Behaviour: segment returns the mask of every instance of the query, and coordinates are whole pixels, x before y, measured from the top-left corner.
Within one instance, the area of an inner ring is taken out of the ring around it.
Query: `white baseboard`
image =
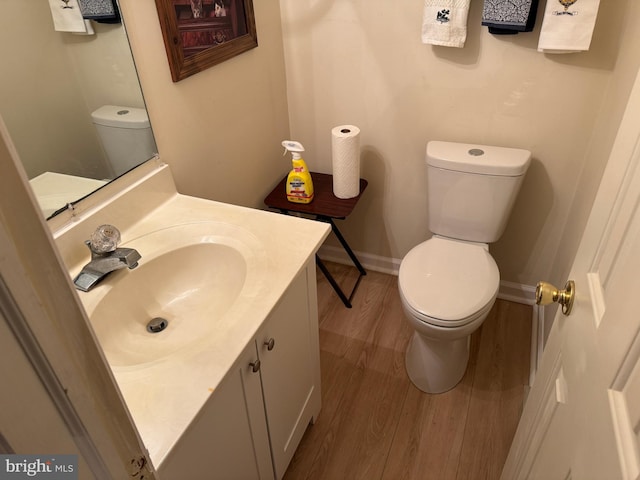
[[[532,329],[531,355],[530,364],[530,386],[532,386],[534,378],[541,361],[544,348],[545,316],[545,308],[534,304],[533,306]]]
[[[501,299],[528,305],[535,305],[535,287],[527,285],[506,281],[501,281],[498,296]]]
[[[397,259],[356,251],[355,254],[362,265],[365,269],[398,276],[401,259]],[[326,245],[322,245],[318,252],[321,259],[345,265],[353,265],[346,251],[341,247]]]

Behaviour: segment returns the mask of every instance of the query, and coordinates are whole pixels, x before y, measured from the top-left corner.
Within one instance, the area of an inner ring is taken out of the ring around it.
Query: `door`
[[[144,447],[114,380],[94,337],[46,223],[43,218],[5,126],[0,116],[0,312],[31,366],[70,433],[78,449],[90,471],[80,473],[81,478],[130,478],[133,474],[139,479],[151,480],[156,478]],[[22,428],[20,440],[13,436],[5,450],[21,448],[21,453],[46,454],[51,452],[36,451],[43,426],[33,422],[23,422],[21,417],[9,417],[6,410],[1,420],[13,422],[12,428]],[[33,406],[38,402],[28,395],[28,388],[12,389],[0,384],[0,405],[4,408],[4,397],[9,395]],[[12,349],[0,348],[0,361],[8,365],[18,362],[10,354]],[[0,427],[3,431],[10,428],[3,423]],[[25,408],[23,416],[29,413]],[[32,440],[32,448],[27,447]]]
[[[316,371],[319,367],[318,353],[319,349],[317,333],[318,329],[317,318],[312,315],[310,303],[310,288],[315,289],[315,271],[313,261],[293,281],[267,320],[258,337],[259,356],[262,363],[261,373],[268,426],[275,472],[277,480],[282,478],[311,419],[316,417],[320,409],[320,387],[317,381]],[[310,287],[308,281],[314,282]]]
[[[559,309],[537,375],[524,411],[502,475],[505,480],[524,478],[555,479],[637,479],[640,475],[640,233],[640,80],[637,78],[570,275],[576,286],[575,304],[570,316],[564,316]]]

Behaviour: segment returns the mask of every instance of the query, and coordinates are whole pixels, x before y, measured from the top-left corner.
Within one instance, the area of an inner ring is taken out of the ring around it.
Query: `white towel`
[[[461,48],[464,47],[467,33],[467,20],[470,0],[424,0],[423,20],[422,29],[422,42],[428,44]]]
[[[68,2],[64,2],[61,0],[49,0],[49,4],[52,14],[55,30],[65,32],[87,33],[87,28],[79,6],[77,0],[69,0]]]
[[[600,0],[552,0],[547,0],[538,46],[538,51],[546,53],[570,53],[584,51],[589,49],[598,11]]]

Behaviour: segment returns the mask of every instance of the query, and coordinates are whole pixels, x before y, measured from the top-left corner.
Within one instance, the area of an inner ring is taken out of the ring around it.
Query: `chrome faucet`
[[[114,270],[125,268],[133,269],[137,266],[141,256],[137,250],[129,248],[117,248],[118,243],[120,242],[121,236],[117,228],[111,225],[101,225],[95,230],[90,239],[85,241],[85,243],[91,251],[91,261],[85,265],[79,274],[75,277],[74,282],[77,289],[87,292]]]

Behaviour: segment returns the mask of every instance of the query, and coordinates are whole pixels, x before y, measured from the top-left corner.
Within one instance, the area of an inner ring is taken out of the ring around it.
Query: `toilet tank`
[[[428,182],[428,200],[429,228],[432,233],[451,238],[483,243],[491,243],[497,241],[503,233],[517,195],[530,162],[531,153],[526,150],[482,145],[432,141],[427,144],[426,155]]]
[[[111,105],[105,105],[92,112],[91,116],[110,164],[115,176],[119,176],[138,165],[153,157],[157,150],[146,109]]]

